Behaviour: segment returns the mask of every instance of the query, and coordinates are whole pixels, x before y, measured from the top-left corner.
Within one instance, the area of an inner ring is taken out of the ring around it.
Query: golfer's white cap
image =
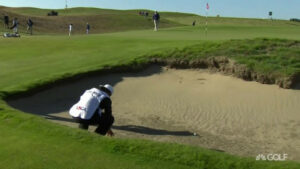
[[[107,89],[110,93],[110,95],[112,95],[114,90],[113,91],[113,87],[109,84],[104,84],[106,85],[99,85],[100,89],[103,88]]]

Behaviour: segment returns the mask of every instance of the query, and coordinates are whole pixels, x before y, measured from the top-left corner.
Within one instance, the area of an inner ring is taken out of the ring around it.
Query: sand
[[[294,90],[282,89],[275,85],[266,85],[255,82],[249,82],[229,76],[225,76],[217,73],[211,73],[205,70],[179,70],[164,68],[157,66],[151,66],[144,71],[137,73],[131,73],[113,74],[91,77],[67,84],[58,86],[24,98],[8,101],[8,104],[17,109],[30,113],[41,115],[52,121],[73,127],[78,127],[69,116],[67,111],[85,90],[101,83],[111,83],[116,90],[112,97],[113,105],[113,112],[116,121],[113,127],[117,138],[136,138],[149,139],[157,141],[172,142],[200,146],[206,148],[238,155],[255,157],[259,154],[267,154],[271,153],[282,154],[288,154],[288,160],[300,160],[300,90]],[[95,127],[90,127],[90,131],[94,131]]]

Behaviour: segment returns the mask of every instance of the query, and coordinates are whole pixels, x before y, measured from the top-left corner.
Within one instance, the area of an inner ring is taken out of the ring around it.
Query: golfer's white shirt
[[[96,88],[93,88],[89,90],[86,90],[82,96],[80,98],[79,102],[72,106],[69,112],[69,114],[73,117],[78,118],[78,117],[85,120],[90,120],[99,106],[102,100],[107,97],[109,98],[109,96],[104,92],[103,92]],[[101,114],[101,110],[99,110],[98,112],[100,116]]]

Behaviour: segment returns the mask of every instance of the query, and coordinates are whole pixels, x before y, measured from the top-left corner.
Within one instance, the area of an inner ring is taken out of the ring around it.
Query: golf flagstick
[[[206,21],[205,34],[205,35],[207,39],[208,25],[208,15],[209,5],[207,2],[206,7]]]

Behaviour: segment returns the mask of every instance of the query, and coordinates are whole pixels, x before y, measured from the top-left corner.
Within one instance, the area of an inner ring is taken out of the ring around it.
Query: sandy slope
[[[56,122],[76,127],[66,112],[77,100],[83,91],[100,83],[112,83],[115,88],[115,93],[112,98],[113,102],[113,110],[116,121],[114,126],[116,137],[126,138],[130,137],[182,143],[195,145],[239,155],[254,156],[260,154],[277,153],[282,154],[287,152],[289,160],[300,160],[300,91],[282,89],[274,85],[264,85],[254,82],[248,82],[235,78],[218,74],[211,74],[202,70],[176,70],[153,66],[142,72],[135,74],[114,74],[97,77],[92,77],[68,84],[56,87],[29,97],[8,102],[12,106],[26,112],[42,115]],[[192,136],[195,131],[198,136]],[[91,127],[91,131],[95,128]]]

